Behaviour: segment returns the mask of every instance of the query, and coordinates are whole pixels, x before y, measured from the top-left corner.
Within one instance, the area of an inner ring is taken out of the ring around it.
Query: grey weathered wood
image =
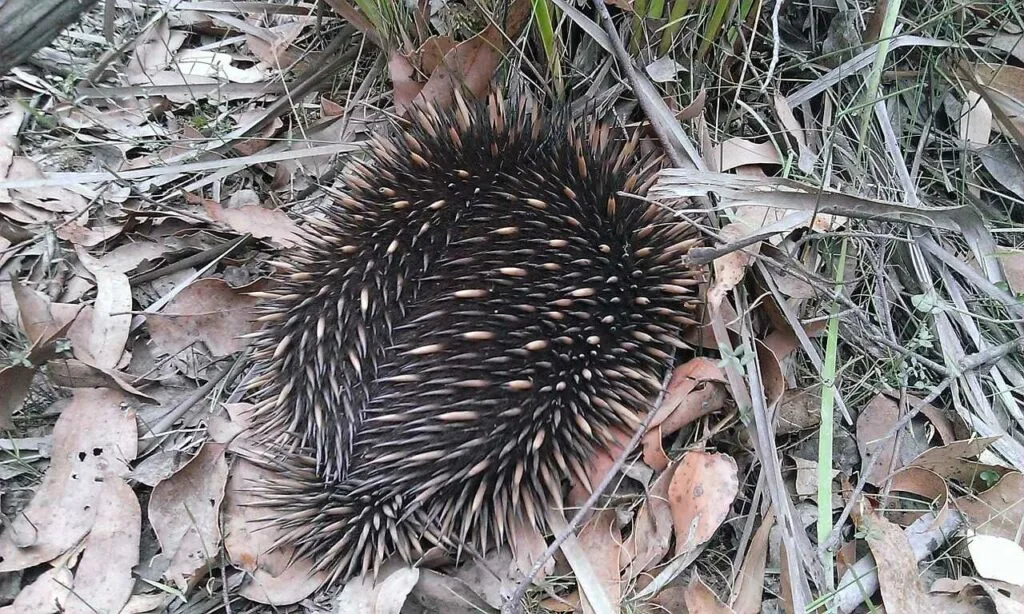
[[[25,61],[34,53],[51,42],[64,28],[78,20],[79,16],[94,5],[97,0],[0,0],[0,76],[7,74],[11,68]]]

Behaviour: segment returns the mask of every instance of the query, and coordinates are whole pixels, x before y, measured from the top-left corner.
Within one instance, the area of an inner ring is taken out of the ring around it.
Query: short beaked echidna
[[[685,264],[683,256],[699,239],[693,224],[662,206],[622,194],[644,195],[654,179],[658,161],[638,153],[638,138],[615,138],[611,128],[594,119],[573,120],[566,110],[545,111],[521,98],[507,102],[500,93],[470,104],[460,95],[449,110],[418,107],[396,137],[374,137],[366,164],[356,164],[346,179],[346,188],[308,228],[305,245],[284,257],[279,292],[262,307],[264,326],[254,345],[262,373],[255,381],[254,433],[281,452],[278,477],[263,493],[286,543],[336,581],[367,572],[394,554],[414,563],[425,545],[473,545],[479,552],[503,541],[517,519],[545,528],[545,510],[561,504],[565,478],[584,480],[588,456],[611,441],[614,428],[632,432],[658,391],[684,327],[693,323],[702,271]]]

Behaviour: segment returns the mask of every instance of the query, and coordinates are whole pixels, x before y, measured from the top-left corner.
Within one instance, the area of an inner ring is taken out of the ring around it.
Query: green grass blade
[[[834,407],[836,384],[836,371],[838,336],[839,304],[837,300],[832,306],[827,329],[826,349],[822,369],[822,390],[821,397],[817,468],[817,503],[818,507],[817,530],[818,544],[824,543],[828,538],[833,526],[832,509],[832,478],[834,423]],[[836,293],[842,292],[847,250],[847,242],[844,238],[841,244],[841,248],[834,275]],[[825,576],[828,587],[832,588],[835,566],[833,558],[829,554],[823,561]]]

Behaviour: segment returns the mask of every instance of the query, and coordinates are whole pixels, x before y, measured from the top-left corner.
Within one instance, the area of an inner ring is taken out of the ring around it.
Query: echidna
[[[699,239],[693,225],[664,207],[619,193],[645,194],[658,162],[637,152],[638,138],[620,139],[596,119],[573,121],[567,111],[549,111],[493,93],[486,102],[468,103],[459,95],[451,110],[417,108],[399,137],[374,139],[367,164],[358,164],[346,178],[347,188],[308,229],[306,245],[285,257],[280,293],[263,307],[264,326],[254,346],[263,370],[256,382],[255,432],[285,451],[278,479],[265,493],[285,542],[337,581],[367,572],[395,554],[412,563],[428,544],[470,544],[480,551],[503,541],[517,518],[544,528],[544,511],[561,503],[565,477],[587,481],[584,466],[594,450],[608,445],[616,428],[632,431],[658,391],[683,327],[692,324],[702,272],[685,264],[683,256]]]

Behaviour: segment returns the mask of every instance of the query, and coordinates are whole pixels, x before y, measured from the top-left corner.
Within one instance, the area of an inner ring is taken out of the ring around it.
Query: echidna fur
[[[584,467],[595,449],[607,446],[616,427],[631,432],[659,389],[683,327],[693,324],[702,270],[685,265],[683,256],[699,239],[693,224],[662,206],[618,193],[645,194],[655,177],[656,161],[637,153],[638,141],[615,138],[609,126],[592,119],[572,121],[566,113],[505,100],[500,93],[470,104],[459,95],[451,110],[418,107],[400,136],[374,138],[367,164],[358,164],[346,178],[346,191],[307,227],[305,245],[284,256],[279,290],[262,307],[263,328],[254,343],[262,374],[255,381],[255,434],[281,451],[275,480],[263,488],[263,498],[287,545],[336,582],[373,570],[393,554],[414,563],[428,545],[470,544],[479,551],[503,542],[517,519],[545,528],[545,510],[561,504],[565,478],[572,476],[589,486]]]

